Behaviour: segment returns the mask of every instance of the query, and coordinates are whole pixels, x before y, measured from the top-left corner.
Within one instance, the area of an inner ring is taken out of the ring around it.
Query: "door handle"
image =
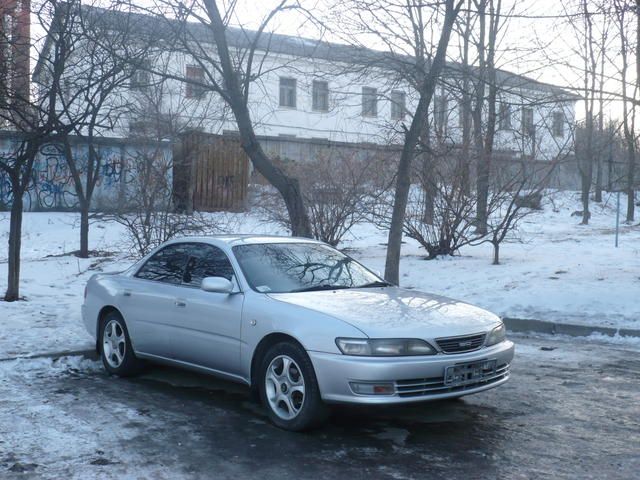
[[[183,300],[176,300],[174,303],[176,307],[186,307],[186,302]]]

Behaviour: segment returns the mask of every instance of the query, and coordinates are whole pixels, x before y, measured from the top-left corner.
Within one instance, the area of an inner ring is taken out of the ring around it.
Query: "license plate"
[[[483,378],[492,376],[495,372],[496,368],[496,359],[492,360],[485,360],[477,362],[453,365],[445,368],[444,384],[448,386],[457,386],[474,383]]]

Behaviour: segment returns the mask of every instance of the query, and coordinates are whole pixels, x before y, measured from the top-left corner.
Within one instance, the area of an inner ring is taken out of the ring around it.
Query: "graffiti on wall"
[[[48,210],[72,210],[78,208],[78,199],[73,178],[63,151],[59,145],[49,144],[41,148],[34,164],[31,181],[23,199],[25,210],[35,211]],[[128,146],[123,143],[111,142],[107,145],[102,145],[97,148],[97,152],[100,157],[100,173],[92,199],[93,204],[117,206],[126,195],[127,187],[134,179],[135,173],[127,165]],[[5,172],[0,171],[0,209],[9,209],[13,199],[10,180]],[[88,163],[88,149],[85,144],[74,145],[74,153],[81,177],[85,175]],[[0,153],[8,154],[11,150],[11,143],[0,143]],[[164,153],[171,153],[171,148],[167,146]]]
[[[36,198],[38,209],[71,209],[77,207],[77,195],[74,187],[73,178],[69,170],[68,164],[60,148],[54,145],[46,145],[41,148],[39,157],[34,165],[32,188],[36,193]]]

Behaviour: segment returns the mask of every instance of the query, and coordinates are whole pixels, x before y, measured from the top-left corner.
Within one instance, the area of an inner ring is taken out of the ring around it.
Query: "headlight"
[[[336,343],[341,352],[346,355],[365,356],[404,356],[433,355],[437,352],[425,341],[418,339],[365,339],[337,338]]]
[[[505,327],[502,322],[498,327],[494,328],[489,334],[486,342],[486,346],[491,346],[501,342],[506,339],[506,331]]]

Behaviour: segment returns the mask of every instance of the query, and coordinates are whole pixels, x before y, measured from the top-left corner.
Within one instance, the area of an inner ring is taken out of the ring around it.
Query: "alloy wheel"
[[[110,367],[116,369],[121,366],[124,360],[126,351],[126,339],[123,326],[116,320],[112,318],[106,325],[103,332],[103,353],[106,360]]]
[[[273,359],[266,370],[265,381],[266,396],[270,407],[277,416],[285,420],[292,420],[299,414],[305,399],[305,384],[303,375],[299,366],[292,358],[286,355],[279,355]]]

